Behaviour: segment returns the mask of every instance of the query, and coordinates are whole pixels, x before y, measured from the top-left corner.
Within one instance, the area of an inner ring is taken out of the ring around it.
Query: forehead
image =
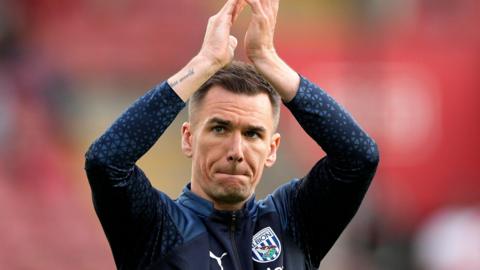
[[[271,102],[267,94],[261,93],[251,96],[243,94],[237,94],[227,90],[220,86],[212,86],[203,99],[192,112],[191,116],[193,121],[205,122],[214,117],[219,117],[234,122],[259,125],[265,126],[267,128],[273,128],[273,114]]]

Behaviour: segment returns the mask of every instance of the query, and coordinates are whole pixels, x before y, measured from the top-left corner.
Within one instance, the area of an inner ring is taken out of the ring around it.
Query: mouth
[[[214,174],[216,174],[216,175],[228,177],[247,177],[247,175],[245,174],[235,173],[219,172],[218,172]]]
[[[244,170],[238,170],[232,169],[234,170],[226,169],[220,169],[215,172],[217,174],[229,175],[234,176],[249,176],[249,175],[248,171]]]
[[[236,180],[246,180],[250,177],[249,176],[247,173],[239,172],[220,171],[219,171],[215,173],[217,179],[226,180],[231,180],[229,181]]]

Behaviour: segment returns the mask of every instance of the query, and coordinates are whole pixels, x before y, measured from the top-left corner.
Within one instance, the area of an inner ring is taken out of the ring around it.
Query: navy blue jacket
[[[118,269],[246,270],[297,270],[318,268],[322,259],[334,243],[356,212],[373,177],[379,160],[376,144],[358,125],[349,114],[326,93],[303,77],[298,91],[293,100],[285,104],[308,134],[320,145],[327,155],[318,161],[306,176],[284,184],[263,200],[249,199],[242,209],[234,212],[216,210],[210,202],[194,194],[188,184],[176,200],[170,199],[166,194],[152,187],[148,179],[135,162],[151,148],[185,105],[166,82],[158,85],[139,99],[98,139],[91,145],[86,155],[86,171],[92,191],[94,206],[110,244]]]

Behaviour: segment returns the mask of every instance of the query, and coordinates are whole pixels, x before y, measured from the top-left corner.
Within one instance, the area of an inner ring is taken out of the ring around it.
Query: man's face
[[[229,92],[218,86],[213,86],[208,92],[202,101],[192,112],[190,123],[184,123],[182,130],[182,148],[185,154],[192,158],[192,179],[191,188],[193,192],[202,197],[213,202],[215,207],[222,210],[232,210],[240,208],[247,199],[253,194],[262,174],[264,166],[272,166],[276,158],[276,151],[280,142],[280,137],[278,133],[274,134],[274,122],[271,104],[267,95],[262,93],[254,96],[240,95]]]

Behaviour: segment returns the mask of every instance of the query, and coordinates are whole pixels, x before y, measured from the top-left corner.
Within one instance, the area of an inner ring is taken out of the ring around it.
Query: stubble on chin
[[[218,187],[213,190],[211,190],[210,194],[209,194],[211,198],[215,200],[216,202],[224,204],[237,204],[242,202],[246,200],[250,195],[248,191],[245,188],[241,187]]]

